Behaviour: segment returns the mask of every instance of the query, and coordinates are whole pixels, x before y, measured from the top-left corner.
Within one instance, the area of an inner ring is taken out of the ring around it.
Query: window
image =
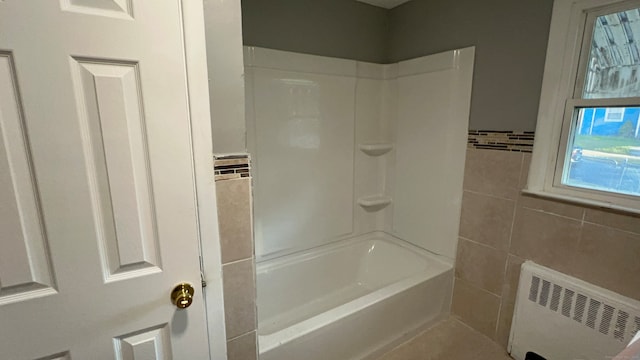
[[[604,122],[622,122],[624,117],[625,108],[605,108],[605,111]],[[595,125],[593,121],[596,120],[592,118],[592,125]],[[595,116],[595,111],[593,111],[593,115]],[[591,131],[593,131],[593,127],[591,127]]]
[[[640,43],[640,1],[590,0],[556,0],[551,28],[532,164],[527,191],[543,196],[558,197],[567,200],[640,212]]]

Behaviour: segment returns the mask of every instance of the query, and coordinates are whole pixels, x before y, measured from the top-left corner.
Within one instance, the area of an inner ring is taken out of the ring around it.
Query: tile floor
[[[377,360],[512,360],[501,346],[485,336],[464,324],[452,316],[429,329],[422,332],[413,338],[398,346],[382,356]]]

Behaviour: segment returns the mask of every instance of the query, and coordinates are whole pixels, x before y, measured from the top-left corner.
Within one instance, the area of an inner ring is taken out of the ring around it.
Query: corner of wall
[[[242,25],[240,1],[213,1],[209,0],[204,2],[204,11],[206,23],[207,60],[209,79],[209,91],[212,122],[213,153],[233,153],[246,151],[246,134],[244,94],[244,79],[242,37]]]
[[[223,286],[228,360],[254,360],[258,358],[255,268],[252,208],[252,197],[249,155],[244,154],[215,156],[214,165],[222,264]]]

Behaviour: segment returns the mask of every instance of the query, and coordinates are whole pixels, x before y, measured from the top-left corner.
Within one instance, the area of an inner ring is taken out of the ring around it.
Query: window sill
[[[592,200],[565,195],[557,194],[538,190],[522,189],[522,194],[553,200],[594,208],[600,208],[609,209],[617,212],[640,215],[640,209],[632,208],[619,205],[607,202]]]

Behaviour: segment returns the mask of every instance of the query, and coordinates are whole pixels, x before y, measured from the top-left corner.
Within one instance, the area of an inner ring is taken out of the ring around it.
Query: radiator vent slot
[[[614,355],[626,345],[640,329],[640,301],[630,299],[569,276],[527,261],[522,268],[509,348],[516,359],[523,359],[526,352],[533,351],[547,358],[569,358],[578,353],[586,359],[601,359],[609,355]],[[585,344],[593,349],[591,357],[583,352]]]
[[[602,316],[602,320],[600,324],[599,331],[603,334],[608,335],[610,329],[611,323],[615,309],[612,306],[604,304],[604,310]]]
[[[589,305],[589,309],[587,315],[586,325],[591,328],[595,330],[595,326],[596,320],[598,316],[598,311],[600,307],[601,303],[602,302],[592,299],[590,299]]]
[[[575,292],[569,289],[565,289],[565,294],[563,298],[562,313],[565,317],[570,317],[570,314],[573,302],[573,297],[575,293]]]
[[[584,312],[586,306],[587,297],[586,296],[582,294],[578,294],[576,302],[576,311],[573,319],[582,324]]]
[[[547,306],[548,299],[550,286],[552,284],[548,281],[543,279],[542,284],[542,289],[540,293],[540,297],[539,304],[545,307]]]
[[[622,341],[623,340],[627,322],[629,318],[629,314],[623,311],[619,311],[618,315],[614,332],[614,337],[618,340]]]
[[[560,295],[563,289],[561,286],[554,284],[553,287],[553,291],[550,304],[550,309],[554,311],[557,311],[559,306],[560,300]]]
[[[529,300],[535,302],[537,301],[538,292],[538,288],[540,283],[540,278],[533,276],[532,279],[531,286],[529,294]]]

